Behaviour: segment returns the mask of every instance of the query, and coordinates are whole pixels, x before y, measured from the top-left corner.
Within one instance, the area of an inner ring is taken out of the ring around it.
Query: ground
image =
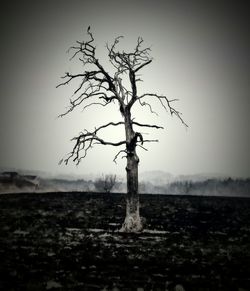
[[[125,216],[125,196],[121,194],[67,193],[51,193],[37,194],[9,194],[0,196],[0,290],[114,290],[129,290],[144,291],[148,290],[203,291],[239,291],[250,290],[250,198],[206,197],[159,195],[141,195],[141,214],[145,223],[145,231],[137,234],[129,234],[118,232]]]

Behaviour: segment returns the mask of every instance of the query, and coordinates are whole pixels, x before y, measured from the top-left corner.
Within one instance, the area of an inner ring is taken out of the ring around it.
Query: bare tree
[[[82,63],[86,70],[76,74],[66,72],[61,83],[57,87],[66,85],[78,79],[78,84],[70,101],[70,105],[67,111],[59,116],[62,117],[73,111],[76,107],[81,106],[85,109],[91,106],[98,105],[105,107],[113,103],[117,104],[122,116],[122,121],[116,122],[110,122],[95,128],[92,132],[85,129],[77,136],[72,139],[74,146],[67,158],[60,160],[66,164],[72,159],[77,165],[87,154],[87,153],[95,144],[108,145],[115,147],[122,147],[114,158],[114,163],[120,154],[124,154],[127,160],[127,164],[126,168],[127,176],[126,215],[122,228],[123,231],[132,232],[137,232],[142,230],[142,224],[139,212],[138,179],[138,169],[139,159],[136,152],[136,147],[138,146],[146,150],[145,144],[159,141],[152,139],[145,139],[142,133],[134,128],[145,128],[163,129],[163,127],[153,124],[148,124],[136,122],[132,117],[131,112],[132,107],[137,103],[143,107],[148,107],[151,112],[155,113],[149,101],[154,99],[158,101],[164,109],[174,115],[187,127],[179,112],[172,105],[175,100],[170,100],[165,96],[149,92],[141,95],[137,94],[137,85],[140,80],[139,75],[140,71],[153,61],[149,54],[151,48],[147,47],[143,48],[143,39],[139,37],[133,51],[129,52],[121,51],[117,50],[117,45],[123,36],[120,36],[115,39],[112,45],[107,45],[108,58],[114,68],[114,73],[111,75],[102,65],[96,55],[96,48],[94,45],[94,38],[89,26],[87,33],[89,40],[85,41],[76,41],[76,44],[69,49],[72,53],[71,59],[77,58]],[[106,140],[100,137],[100,132],[109,127],[116,127],[119,126],[124,126],[125,130],[125,139],[120,141],[114,142]],[[126,76],[130,84],[127,89],[124,85]]]
[[[106,193],[110,193],[110,192],[114,187],[116,184],[116,175],[104,175],[106,176],[102,176],[102,177],[95,180],[94,183],[95,188],[100,191],[105,191]]]

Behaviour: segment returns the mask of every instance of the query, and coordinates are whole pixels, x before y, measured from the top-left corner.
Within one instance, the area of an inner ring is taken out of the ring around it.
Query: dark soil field
[[[145,219],[145,231],[137,234],[127,234],[119,232],[125,213],[125,196],[120,194],[60,193],[47,193],[45,194],[12,194],[0,196],[0,290],[114,290],[132,290],[141,291],[148,290],[203,291],[239,291],[250,290],[250,199],[244,198],[149,195],[141,195],[141,214]]]

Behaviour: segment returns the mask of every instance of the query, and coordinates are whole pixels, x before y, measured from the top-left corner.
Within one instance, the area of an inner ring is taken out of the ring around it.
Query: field
[[[154,195],[141,195],[141,214],[145,219],[145,230],[138,234],[129,234],[118,232],[125,215],[125,196],[121,194],[69,193],[45,193],[41,194],[12,194],[0,195],[0,290],[111,290],[116,291],[121,290],[216,291],[239,291],[250,290],[250,198]]]

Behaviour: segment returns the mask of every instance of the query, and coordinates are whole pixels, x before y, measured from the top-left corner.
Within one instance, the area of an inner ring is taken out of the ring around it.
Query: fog
[[[67,166],[59,166],[58,161],[72,149],[70,139],[85,128],[91,130],[95,127],[110,121],[118,121],[122,119],[117,107],[113,105],[109,108],[90,108],[82,112],[81,108],[63,118],[57,118],[65,109],[73,92],[73,88],[69,86],[56,89],[56,85],[61,81],[60,77],[67,71],[74,73],[83,68],[75,62],[70,62],[66,51],[77,40],[86,39],[86,30],[89,24],[94,34],[98,57],[101,63],[110,68],[107,57],[106,42],[111,43],[116,36],[123,34],[124,38],[120,45],[121,49],[133,49],[139,36],[143,37],[146,45],[152,48],[153,63],[143,69],[141,77],[144,81],[138,89],[140,93],[153,92],[180,99],[176,106],[183,113],[183,117],[190,127],[186,129],[176,118],[172,118],[155,103],[154,108],[159,114],[159,118],[146,110],[140,111],[139,107],[132,112],[137,122],[152,122],[164,127],[164,130],[147,130],[151,138],[159,139],[159,143],[148,145],[148,152],[138,149],[140,160],[140,172],[152,170],[161,170],[176,174],[213,173],[237,177],[250,177],[249,84],[249,18],[244,3],[219,1],[215,4],[192,1],[104,1],[10,1],[1,8],[1,46],[2,66],[0,100],[0,134],[1,138],[0,167],[46,171],[52,173],[70,173],[80,175],[90,173],[125,173],[125,159],[120,159],[116,165],[112,160],[119,149],[99,146],[94,147],[78,167],[71,163]],[[107,132],[107,139],[120,140],[124,134],[124,130],[120,128]]]

